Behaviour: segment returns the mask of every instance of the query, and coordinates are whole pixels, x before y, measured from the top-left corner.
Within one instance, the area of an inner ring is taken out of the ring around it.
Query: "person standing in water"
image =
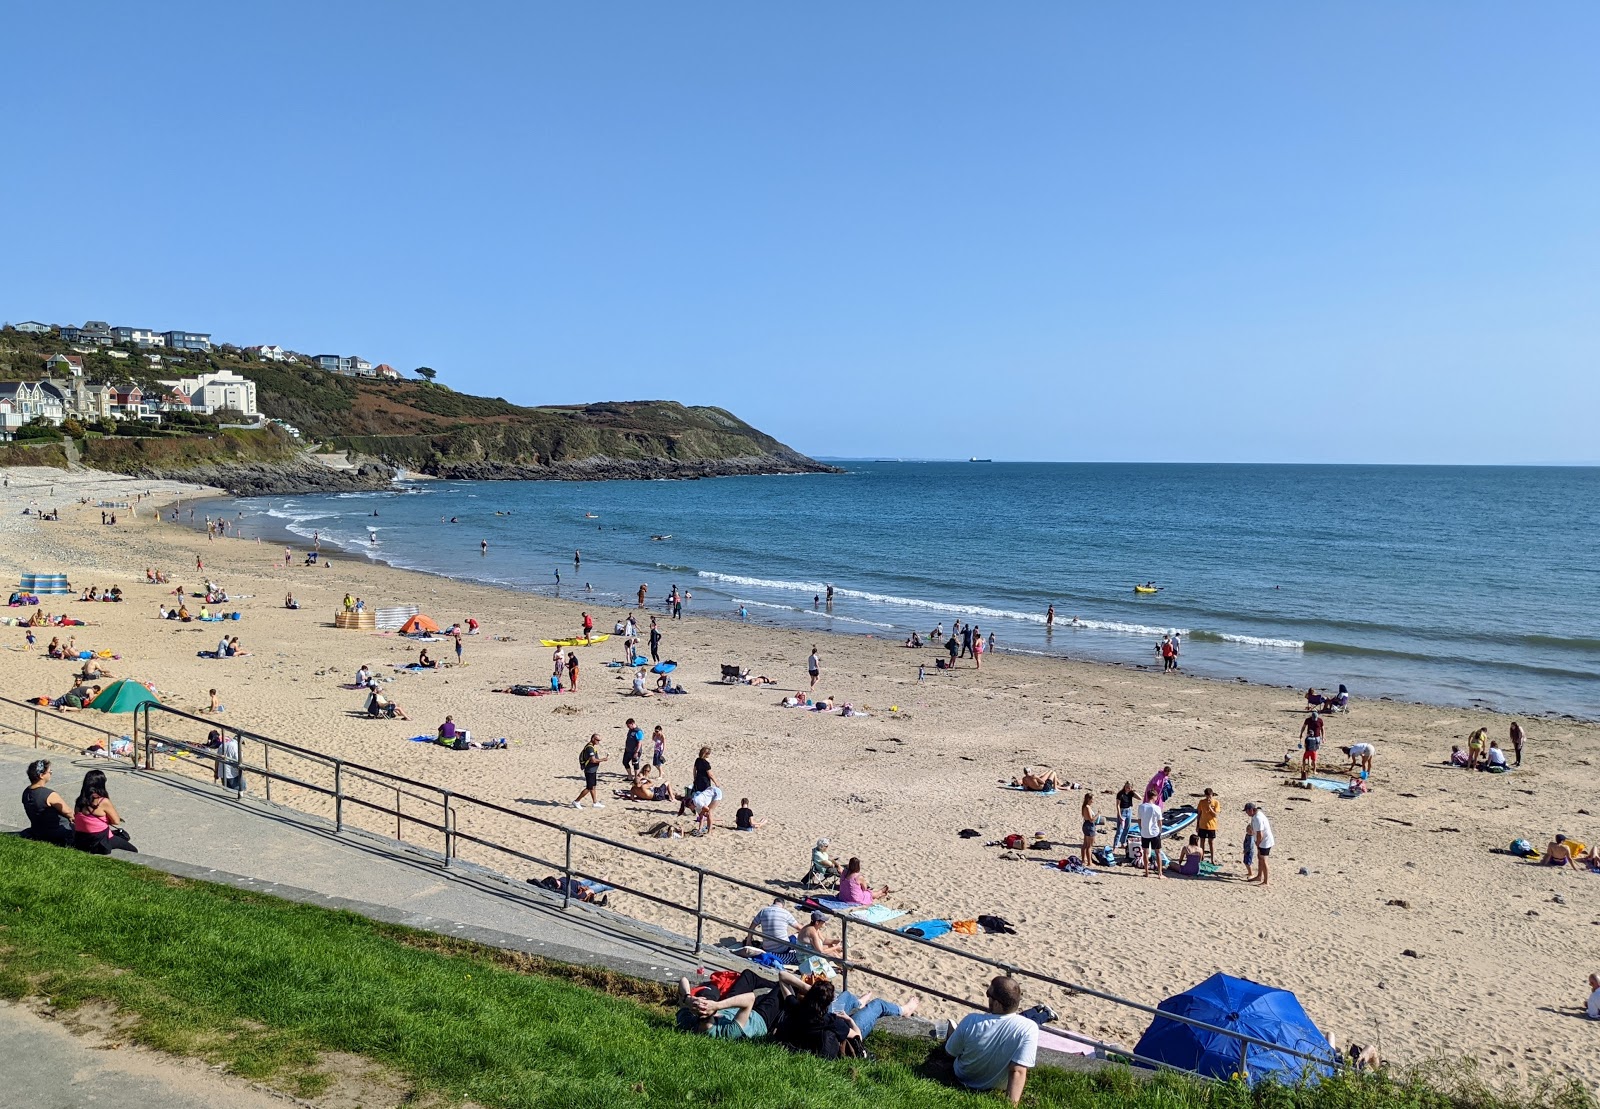
[[[1052,631],[1055,619],[1055,611],[1052,603],[1047,608],[1045,619],[1047,634]]]
[[[487,550],[487,541],[485,539],[480,541],[480,552],[481,556],[486,556]]]
[[[575,549],[574,558],[574,569],[576,573],[581,565],[581,551]]]

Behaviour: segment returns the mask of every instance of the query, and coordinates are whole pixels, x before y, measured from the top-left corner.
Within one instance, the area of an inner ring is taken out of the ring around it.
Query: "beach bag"
[[[738,977],[736,972],[728,970],[720,970],[712,973],[710,977],[710,985],[717,991],[719,999],[725,995],[726,991],[734,985]]]
[[[1517,839],[1512,842],[1509,849],[1512,855],[1520,857],[1527,857],[1537,854],[1530,842],[1525,839]]]
[[[1025,839],[1022,835],[1013,833],[1004,837],[1001,845],[1008,849],[1022,849],[1027,846]]]

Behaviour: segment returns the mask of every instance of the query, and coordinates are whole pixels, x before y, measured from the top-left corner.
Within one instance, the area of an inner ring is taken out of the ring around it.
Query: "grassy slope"
[[[562,1106],[938,1107],[1000,1104],[992,1097],[948,1089],[916,1076],[927,1045],[872,1038],[884,1059],[874,1063],[827,1062],[767,1045],[722,1043],[675,1032],[653,985],[613,980],[606,994],[577,983],[594,972],[557,971],[524,958],[225,887],[179,880],[135,866],[0,836],[0,997],[46,996],[62,1009],[101,999],[138,1018],[126,1035],[159,1049],[202,1056],[312,1097],[324,1083],[316,1068],[320,1051],[349,1052],[383,1063],[420,1092],[472,1100],[489,1107]],[[1040,1071],[1030,1081],[1024,1105],[1124,1109],[1358,1109],[1510,1105],[1479,1094],[1465,1102],[1380,1079],[1342,1080],[1301,1091],[1196,1085],[1170,1076],[1143,1083],[1114,1070],[1092,1076]],[[1566,1109],[1593,1109],[1580,1090],[1539,1099]]]
[[[85,464],[100,470],[130,474],[154,471],[166,472],[210,464],[232,464],[250,462],[285,462],[297,457],[300,451],[288,435],[273,427],[262,431],[226,429],[211,434],[166,438],[88,438],[84,444],[82,458]]]

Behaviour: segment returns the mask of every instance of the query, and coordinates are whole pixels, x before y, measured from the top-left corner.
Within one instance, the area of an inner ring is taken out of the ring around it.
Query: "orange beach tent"
[[[409,618],[398,632],[403,635],[410,635],[436,633],[440,630],[438,626],[429,616],[420,613]]]

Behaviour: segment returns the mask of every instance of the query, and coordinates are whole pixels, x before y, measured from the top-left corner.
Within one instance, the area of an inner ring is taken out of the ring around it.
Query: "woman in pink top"
[[[874,903],[875,895],[869,884],[861,874],[861,864],[859,858],[852,857],[848,862],[840,882],[837,900],[853,904],[870,905]],[[877,898],[887,896],[892,891],[886,886],[876,893]]]
[[[120,816],[108,796],[104,771],[90,770],[85,775],[79,795],[75,804],[73,817],[74,845],[77,849],[96,854],[107,854],[113,850],[137,851],[120,825]]]

